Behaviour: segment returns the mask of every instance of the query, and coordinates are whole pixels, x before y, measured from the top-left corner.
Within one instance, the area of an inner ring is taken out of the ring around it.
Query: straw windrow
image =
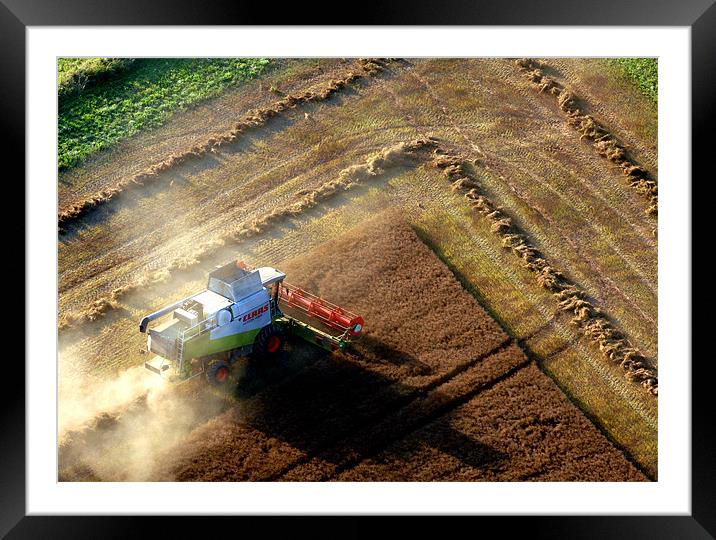
[[[337,177],[302,195],[297,202],[277,209],[263,217],[241,224],[238,228],[200,246],[188,256],[176,258],[164,268],[144,276],[129,284],[116,288],[106,297],[99,298],[90,304],[86,309],[76,313],[67,313],[59,324],[59,330],[63,331],[84,322],[95,321],[110,311],[119,308],[119,300],[130,293],[149,286],[167,282],[172,277],[174,272],[186,270],[198,264],[228,244],[239,244],[248,239],[262,233],[286,219],[299,216],[307,210],[315,207],[321,202],[364,181],[380,176],[389,168],[408,163],[417,157],[416,152],[424,147],[434,145],[434,141],[428,138],[421,138],[400,143],[382,150],[361,164],[352,166],[342,170]]]
[[[554,79],[546,75],[534,59],[519,59],[515,62],[525,74],[529,81],[542,93],[547,93],[555,96],[559,107],[566,116],[567,123],[580,133],[580,140],[587,139],[591,141],[598,154],[619,166],[630,186],[639,193],[647,197],[649,204],[645,213],[656,218],[658,212],[658,189],[656,181],[650,177],[649,173],[629,156],[626,150],[608,130],[590,115],[582,113],[581,109],[577,106],[578,99],[568,90]]]
[[[441,171],[450,182],[454,191],[464,195],[476,213],[491,221],[490,231],[500,237],[502,245],[518,257],[521,265],[533,273],[538,284],[552,294],[560,310],[572,314],[572,323],[579,327],[587,338],[597,345],[605,358],[621,366],[627,379],[640,383],[651,395],[658,396],[658,382],[656,370],[649,365],[646,359],[591,301],[583,290],[553,265],[531,244],[527,235],[514,224],[512,218],[499,208],[483,193],[479,182],[472,172],[467,159],[440,146],[436,139],[428,137],[400,143],[382,150],[363,163],[343,169],[337,177],[302,195],[295,203],[277,209],[261,218],[244,223],[233,231],[200,246],[190,255],[175,259],[164,268],[127,285],[115,289],[106,297],[96,299],[84,312],[67,314],[58,328],[62,331],[84,322],[97,320],[111,310],[120,308],[119,300],[137,290],[156,284],[167,282],[177,272],[191,268],[217,252],[226,244],[239,244],[248,239],[261,234],[286,219],[296,217],[335,195],[365,181],[378,177],[391,167],[414,164],[426,161]]]
[[[358,59],[356,63],[356,67],[347,72],[343,77],[332,79],[326,83],[318,90],[286,95],[281,99],[269,106],[251,111],[246,115],[229,130],[220,134],[215,134],[187,150],[176,153],[138,173],[130,177],[121,179],[113,185],[58,213],[58,225],[60,234],[64,233],[67,226],[81,219],[96,209],[123,194],[143,188],[147,182],[159,181],[160,175],[175,167],[192,160],[200,159],[210,153],[216,152],[223,146],[234,143],[241,135],[251,130],[264,125],[268,120],[300,105],[326,100],[355,81],[376,75],[385,68],[387,61],[378,59]]]
[[[560,310],[572,314],[572,323],[579,327],[587,338],[597,345],[605,358],[621,366],[627,379],[639,383],[652,395],[658,396],[658,382],[656,370],[649,366],[645,357],[613,325],[602,311],[588,299],[586,293],[547,260],[530,242],[526,234],[513,224],[512,219],[481,192],[478,181],[469,170],[468,160],[456,154],[441,150],[434,153],[432,164],[441,171],[452,184],[453,190],[464,195],[469,201],[475,212],[491,221],[491,231],[500,237],[503,246],[511,251],[519,258],[521,265],[533,273],[539,285],[553,294]]]

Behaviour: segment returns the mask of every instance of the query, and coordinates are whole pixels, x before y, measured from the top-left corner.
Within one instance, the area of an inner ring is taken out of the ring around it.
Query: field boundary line
[[[265,125],[270,119],[304,104],[318,102],[326,100],[352,83],[362,79],[371,78],[384,70],[388,62],[381,59],[358,59],[354,67],[341,78],[331,79],[318,91],[306,91],[295,94],[289,94],[267,107],[251,110],[229,130],[219,134],[215,134],[201,142],[196,143],[189,149],[170,156],[129,177],[125,178],[89,197],[59,212],[58,217],[59,234],[64,234],[67,226],[76,223],[99,207],[117,198],[123,194],[144,187],[146,181],[156,181],[161,174],[188,161],[200,159],[211,153],[215,153],[224,146],[234,143],[241,134]]]
[[[492,173],[487,156],[477,143],[465,135],[461,129],[453,123],[453,127],[466,142],[483,159],[471,161],[467,156],[455,154],[441,144],[434,145],[432,165],[441,170],[452,184],[452,189],[466,197],[475,211],[494,221],[490,230],[501,237],[503,245],[521,258],[524,267],[536,274],[538,284],[551,292],[559,302],[559,310],[574,313],[572,321],[590,341],[597,344],[603,355],[609,360],[620,365],[628,380],[640,383],[651,395],[658,396],[658,383],[657,372],[638,349],[632,345],[623,333],[618,331],[604,313],[589,300],[585,291],[561,272],[552,267],[506,214],[478,190],[484,191],[475,175],[468,172],[471,163],[479,164]],[[631,186],[642,191],[650,186],[654,187],[652,200],[653,212],[646,213],[656,216],[657,201],[656,183],[639,175],[649,173],[626,158],[625,151],[608,132],[590,118],[577,127],[585,137],[598,133],[594,148],[607,148],[611,153],[602,155],[622,166],[623,173],[630,178]],[[582,120],[581,112],[574,104],[574,96],[554,81],[547,87],[556,89],[561,109],[574,118]],[[410,74],[421,83],[446,116],[449,112],[428,82],[411,69]],[[531,59],[516,60],[517,65],[524,69],[523,64],[531,65]],[[510,183],[498,174],[511,187]],[[573,107],[577,112],[572,114]]]
[[[587,352],[587,348],[593,348],[592,343],[583,343],[573,338],[581,336],[570,327],[561,323],[554,325],[554,334],[566,342],[573,342],[574,349],[585,363],[594,369],[607,385],[627,403],[631,405],[636,414],[652,428],[656,428],[657,420],[636,401],[634,393],[624,383],[624,379],[617,374],[609,372],[605,363]],[[532,302],[532,305],[545,323],[554,318],[556,314],[548,309],[530,292],[526,290],[512,270],[505,272],[505,276],[512,286]],[[483,252],[494,264],[501,264],[494,247],[490,245],[489,238],[477,234],[473,240],[479,245]],[[509,332],[526,353],[542,361],[548,356],[535,354],[529,342],[513,333]],[[491,310],[487,311],[505,328],[504,320]],[[438,255],[454,274],[460,274],[459,270],[449,264]],[[435,243],[423,239],[435,252]],[[483,308],[487,309],[482,302],[478,299]]]

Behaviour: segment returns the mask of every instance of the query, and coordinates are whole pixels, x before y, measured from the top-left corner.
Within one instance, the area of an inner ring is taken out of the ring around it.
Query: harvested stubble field
[[[657,369],[655,216],[645,215],[649,200],[632,188],[621,169],[574,129],[554,96],[541,92],[513,60],[398,60],[376,66],[355,60],[288,61],[270,73],[60,175],[60,215],[172,156],[220,137],[253,112],[307,92],[325,95],[333,80],[349,80],[324,98],[299,102],[243,131],[233,141],[164,169],[126,193],[63,224],[59,240],[61,418],[64,408],[73,413],[74,389],[101,386],[143,362],[144,336],[135,329],[140,316],[204,287],[206,273],[214,265],[236,258],[280,267],[290,279],[364,315],[370,331],[350,355],[324,356],[297,345],[280,368],[254,379],[245,377],[237,396],[207,398],[203,390],[183,390],[180,407],[185,416],[158,426],[155,438],[182,444],[179,460],[158,459],[170,448],[137,436],[138,443],[125,440],[130,431],[105,418],[100,431],[73,428],[60,453],[65,479],[655,479],[657,398],[625,377],[625,371],[571,322],[552,295],[502,242],[492,220],[478,211],[435,163],[445,152],[458,156],[481,193],[573,284],[655,371]],[[580,111],[591,116],[629,151],[629,158],[656,179],[656,107],[624,81],[610,79],[610,65],[594,60],[539,60],[542,72],[579,97]],[[404,244],[422,253],[420,264],[397,269],[427,279],[420,266],[434,267],[438,285],[410,291],[412,297],[383,280],[381,257],[360,256],[360,239],[378,226],[365,224],[379,210],[396,209],[423,243],[417,243],[403,224],[381,228],[375,242],[383,251],[401,253],[390,241],[393,228]],[[156,450],[147,459],[169,465],[104,469],[86,457],[88,448],[106,448],[105,431],[122,434],[122,442]],[[115,415],[129,395],[142,419],[145,411],[174,401],[153,387],[109,392],[100,410],[84,407],[88,419],[96,413]],[[458,326],[441,328],[443,339],[416,332],[414,318],[431,301]],[[321,245],[319,257],[295,258]],[[484,307],[505,331],[483,314]],[[351,236],[324,244],[350,230]],[[613,94],[599,81],[608,78]]]

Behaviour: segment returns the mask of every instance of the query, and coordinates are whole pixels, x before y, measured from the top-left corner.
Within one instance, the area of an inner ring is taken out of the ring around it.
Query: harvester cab
[[[284,273],[274,268],[264,267],[253,270],[240,261],[215,268],[209,275],[206,289],[163,308],[143,318],[140,323],[140,331],[148,334],[147,349],[156,356],[144,364],[146,368],[160,375],[167,375],[173,380],[186,380],[204,374],[212,384],[221,386],[229,382],[231,370],[230,366],[239,358],[250,356],[259,361],[276,355],[281,351],[288,336],[297,336],[329,351],[344,350],[354,338],[362,332],[364,323],[362,318],[301,289],[286,283]],[[155,321],[159,323],[150,328],[150,323]]]

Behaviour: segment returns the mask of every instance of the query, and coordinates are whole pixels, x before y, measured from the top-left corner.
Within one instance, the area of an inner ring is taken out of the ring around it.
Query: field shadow
[[[347,354],[331,355],[306,343],[294,340],[289,351],[272,365],[257,368],[241,381],[233,394],[242,403],[231,420],[258,430],[268,437],[282,441],[311,457],[317,457],[334,465],[338,473],[380,453],[409,434],[412,438],[411,444],[430,446],[474,469],[494,468],[510,459],[508,455],[451,427],[448,422],[441,421],[443,417],[478,393],[483,388],[469,388],[462,396],[443,396],[435,389],[430,393],[431,399],[423,406],[414,404],[428,393],[429,382],[414,387],[399,381],[417,365],[425,366],[407,353],[390,346],[371,336],[365,336],[360,349]],[[391,377],[370,368],[373,364],[401,366],[400,370],[389,370]],[[410,404],[413,415],[402,414],[400,423],[392,423],[391,416]],[[423,434],[419,429],[437,420],[439,428]],[[261,480],[277,480],[293,467],[289,466],[269,478]],[[226,480],[243,479],[234,477],[228,470]],[[436,400],[442,402],[438,408],[431,406]]]
[[[454,429],[437,429],[441,436],[441,441],[439,447],[442,451],[450,454],[461,462],[475,469],[481,469],[498,466],[500,463],[509,459],[509,455],[477,440],[473,439],[461,432]]]
[[[481,388],[468,389],[464,395],[447,399],[439,408],[412,407],[413,415],[401,415],[401,422],[391,422],[391,416],[425,395],[425,387],[410,386],[370,369],[371,359],[357,352],[351,357],[331,354],[302,341],[291,340],[285,353],[270,364],[246,369],[245,365],[238,365],[238,385],[227,395],[199,381],[191,394],[196,410],[196,427],[223,413],[230,414],[233,421],[247,425],[312,457],[316,456],[334,465],[336,475],[380,453],[408,435],[410,442],[388,452],[388,458],[409,461],[411,453],[428,446],[454,458],[464,467],[488,470],[501,469],[511,456],[452,427],[449,422],[450,412],[479,392]],[[143,395],[120,414],[98,415],[92,427],[75,432],[71,443],[63,446],[60,456],[60,481],[101,481],[85,458],[93,456],[99,449],[122,443],[121,437],[137,429],[148,413]],[[253,447],[238,447],[230,449],[238,458],[225,464],[226,480],[246,479],[232,474],[233,465],[242,466],[241,453],[253,451]],[[395,350],[403,359],[411,356],[387,346],[381,348],[379,340],[373,339],[370,346],[384,351]],[[290,470],[288,465],[272,478],[259,478],[264,481],[277,479]],[[436,421],[432,430],[423,433],[419,429]],[[430,400],[441,399],[440,394],[433,391]],[[263,459],[282,459],[279,454]],[[395,359],[381,358],[381,362],[390,362]],[[181,451],[181,444],[170,452]],[[435,479],[442,472],[436,468]]]

